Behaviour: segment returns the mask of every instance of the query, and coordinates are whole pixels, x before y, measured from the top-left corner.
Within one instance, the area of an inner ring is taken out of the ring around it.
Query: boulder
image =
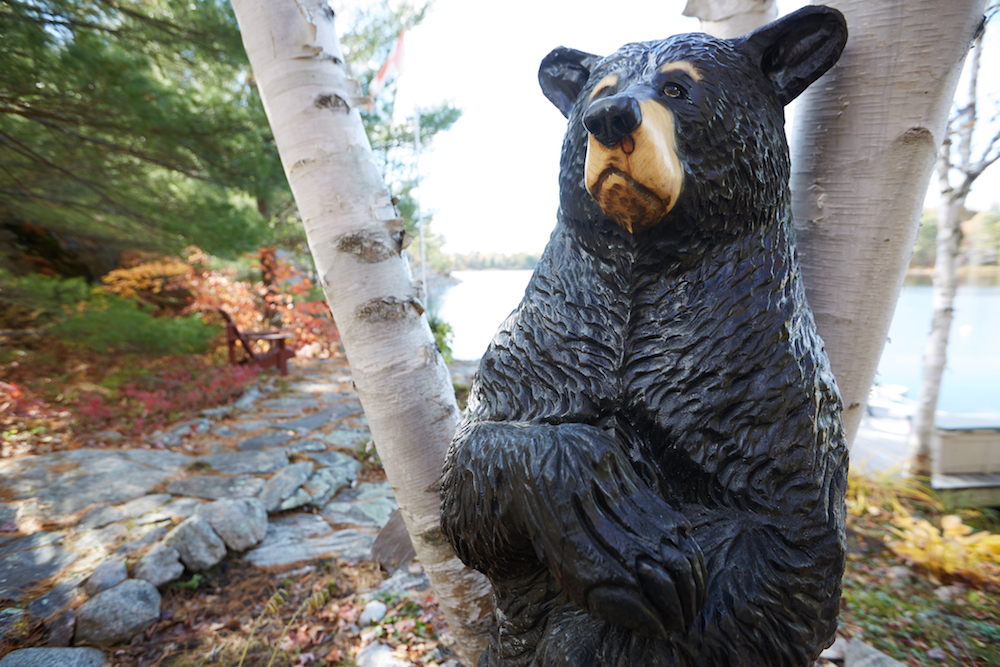
[[[245,498],[243,499],[224,499],[201,505],[196,510],[196,514],[204,518],[222,539],[229,550],[240,552],[257,545],[263,540],[267,531],[267,513],[261,501],[255,498]]]
[[[88,596],[92,597],[119,584],[127,579],[127,568],[124,560],[120,558],[110,558],[99,563],[85,584],[84,589]]]
[[[180,554],[178,550],[159,542],[151,548],[140,560],[136,566],[133,576],[137,579],[145,580],[158,587],[175,580],[183,574],[184,566],[180,561]]]
[[[266,511],[270,513],[277,511],[281,506],[282,502],[290,497],[312,474],[313,466],[308,460],[286,466],[270,478],[265,484],[260,494],[260,498]]]
[[[76,644],[109,645],[127,641],[159,619],[161,597],[155,586],[147,581],[131,579],[99,594],[76,609]]]
[[[207,570],[223,559],[226,554],[226,548],[224,542],[204,518],[196,514],[180,524],[165,536],[163,544],[177,550],[181,560],[188,569],[194,571]]]

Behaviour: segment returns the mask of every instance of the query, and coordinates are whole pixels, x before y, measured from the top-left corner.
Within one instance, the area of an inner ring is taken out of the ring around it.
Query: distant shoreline
[[[958,268],[957,272],[960,278],[977,277],[991,277],[1000,278],[1000,266],[994,265],[989,266],[963,266]],[[907,277],[914,276],[925,276],[929,277],[933,275],[934,267],[914,267],[908,269],[906,273]]]

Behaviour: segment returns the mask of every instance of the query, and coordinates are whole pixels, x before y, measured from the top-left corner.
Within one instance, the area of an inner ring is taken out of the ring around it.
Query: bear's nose
[[[592,103],[584,114],[583,123],[586,129],[602,144],[608,147],[614,147],[626,136],[638,128],[642,121],[641,111],[637,100],[629,95],[621,94],[597,100]]]

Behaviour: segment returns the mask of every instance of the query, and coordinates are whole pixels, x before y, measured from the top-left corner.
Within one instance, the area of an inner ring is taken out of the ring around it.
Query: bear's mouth
[[[605,214],[633,235],[646,230],[660,222],[677,202],[683,185],[684,173],[676,148],[673,117],[669,110],[654,101],[646,100],[638,102],[641,113],[641,123],[611,146],[605,144],[589,133],[584,170],[584,180],[586,188]]]
[[[634,234],[652,227],[664,217],[671,207],[670,197],[663,199],[641,183],[637,181],[629,174],[615,167],[608,167],[602,171],[596,180],[588,188],[591,195],[605,213],[626,230]]]

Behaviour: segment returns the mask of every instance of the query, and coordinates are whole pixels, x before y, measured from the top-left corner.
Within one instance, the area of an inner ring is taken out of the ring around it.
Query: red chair
[[[293,337],[289,334],[276,330],[254,332],[241,332],[232,319],[224,310],[218,309],[226,323],[226,332],[230,362],[234,365],[248,364],[257,366],[262,369],[276,367],[283,376],[287,374],[287,361],[296,356],[294,351],[286,347],[285,341]],[[254,341],[268,341],[268,349],[264,352],[254,352]],[[242,346],[243,353],[237,353],[237,344]]]

